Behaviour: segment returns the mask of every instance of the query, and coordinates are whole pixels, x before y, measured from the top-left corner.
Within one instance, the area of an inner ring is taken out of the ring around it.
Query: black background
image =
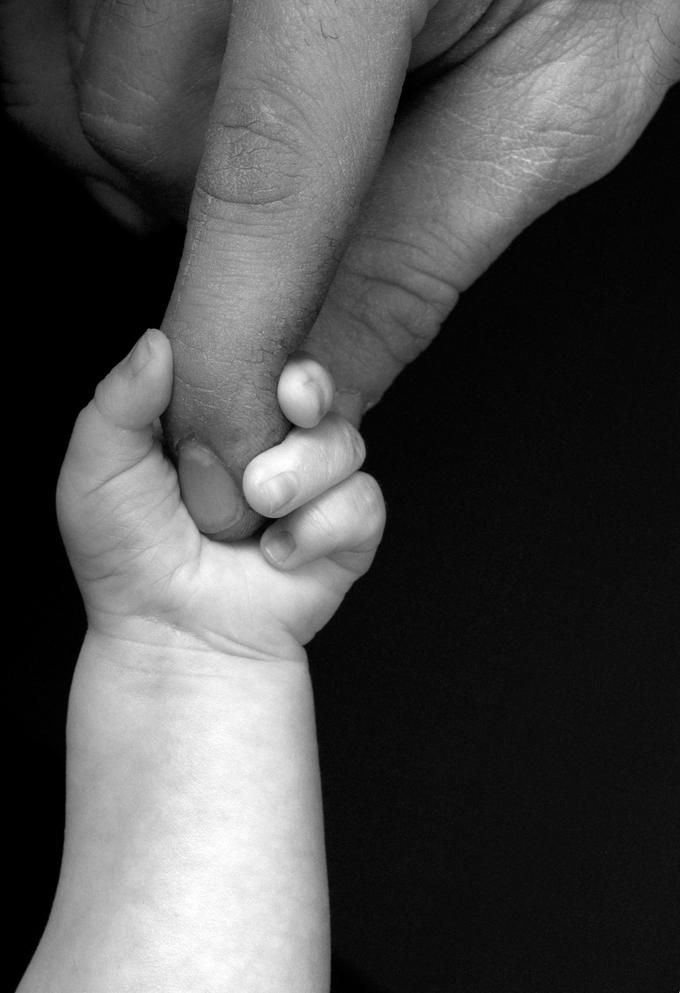
[[[384,485],[389,526],[377,563],[311,649],[317,700],[337,966],[333,991],[368,989],[407,993],[673,993],[680,989],[680,471],[680,212],[678,206],[680,95],[677,86],[633,152],[609,177],[558,207],[524,234],[461,301],[434,346],[401,377],[381,406],[367,416],[368,467]],[[63,819],[63,734],[68,686],[83,630],[82,612],[57,533],[53,509],[54,483],[74,418],[99,379],[147,326],[159,325],[180,246],[174,235],[138,242],[102,217],[73,182],[4,126],[4,317],[6,606],[5,623],[9,786],[6,907],[13,917],[6,975],[12,990],[42,932],[58,871]]]

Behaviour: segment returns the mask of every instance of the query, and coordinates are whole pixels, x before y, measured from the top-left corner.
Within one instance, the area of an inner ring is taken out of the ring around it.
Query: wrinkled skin
[[[255,0],[2,0],[3,94],[14,118],[83,176],[95,196],[125,223],[143,228],[152,216],[169,215],[188,223],[185,251],[163,327],[174,343],[177,375],[167,430],[174,446],[186,438],[216,451],[238,481],[248,459],[284,434],[273,387],[289,352],[302,345],[330,367],[340,391],[340,403],[355,420],[378,399],[401,369],[429,344],[463,292],[525,226],[561,198],[602,176],[627,152],[680,72],[680,4],[672,0]],[[230,527],[217,489],[207,510],[196,509],[201,528],[228,537],[250,533],[258,521],[249,511]]]

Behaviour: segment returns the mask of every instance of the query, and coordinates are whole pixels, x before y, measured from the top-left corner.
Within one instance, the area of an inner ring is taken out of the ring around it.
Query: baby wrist
[[[248,633],[248,643],[241,643],[213,633],[189,630],[158,618],[141,616],[117,618],[97,616],[90,619],[83,648],[90,654],[106,664],[153,673],[160,677],[178,675],[212,676],[222,674],[224,670],[235,664],[257,663],[262,665],[284,663],[307,663],[306,651],[292,636],[284,632],[277,638],[254,631]]]
[[[287,695],[297,695],[310,679],[307,658],[303,650],[295,657],[286,659],[216,650],[181,632],[164,641],[147,630],[148,640],[142,642],[128,638],[108,635],[90,629],[86,634],[75,671],[71,696],[71,718],[77,719],[79,705],[86,709],[94,699],[105,698],[110,701],[138,702],[141,707],[148,708],[148,720],[152,722],[164,714],[166,701],[172,698],[178,707],[191,708],[204,697],[231,699],[235,696],[261,703],[272,693],[284,706]]]

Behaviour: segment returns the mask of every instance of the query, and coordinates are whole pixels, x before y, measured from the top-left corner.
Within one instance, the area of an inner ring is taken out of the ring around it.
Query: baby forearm
[[[219,993],[226,991],[321,993],[328,988],[328,908],[314,716],[309,674],[305,664],[197,657],[164,659],[162,648],[117,647],[89,636],[76,669],[69,710],[66,839],[59,888],[46,933],[20,989],[24,993],[122,993],[161,989],[166,993]]]

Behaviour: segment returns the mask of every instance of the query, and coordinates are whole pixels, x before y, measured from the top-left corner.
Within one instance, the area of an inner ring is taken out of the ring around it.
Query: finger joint
[[[255,207],[268,207],[298,200],[306,185],[309,171],[305,163],[304,126],[300,127],[300,115],[293,110],[287,113],[273,109],[264,101],[235,101],[221,108],[219,118],[214,120],[208,128],[204,155],[197,181],[197,192],[210,203],[238,204]]]

